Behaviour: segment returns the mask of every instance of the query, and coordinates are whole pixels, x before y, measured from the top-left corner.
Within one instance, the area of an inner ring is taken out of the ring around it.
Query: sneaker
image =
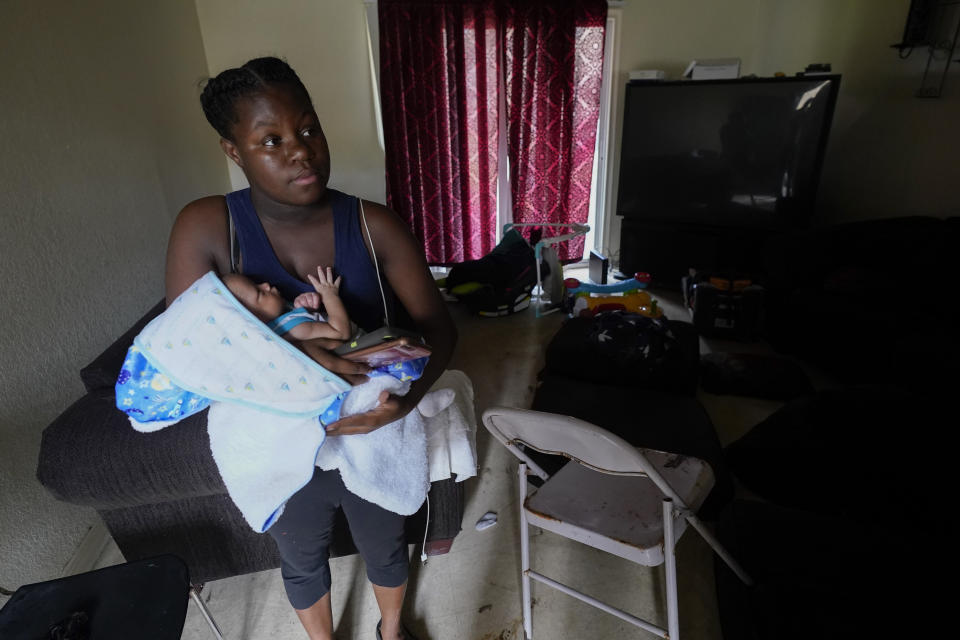
[[[415,636],[401,623],[403,634],[405,640],[417,640],[416,636]],[[381,630],[381,626],[382,620],[377,623],[376,629],[376,640],[382,640]]]

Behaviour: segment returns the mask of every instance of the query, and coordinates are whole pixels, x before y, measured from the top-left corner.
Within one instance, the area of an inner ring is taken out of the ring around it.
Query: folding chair
[[[637,448],[604,429],[572,417],[512,408],[494,407],[483,412],[483,423],[493,436],[519,458],[521,569],[523,620],[527,640],[532,640],[530,579],[546,584],[660,637],[675,640],[679,639],[675,545],[689,522],[733,571],[749,586],[750,578],[694,514],[714,484],[711,467],[697,458]],[[530,569],[528,525],[533,525],[646,566],[666,565],[667,630],[602,602]],[[567,464],[551,477],[519,448],[520,444],[544,453],[564,456],[579,464]],[[545,482],[528,497],[527,475],[533,473]]]

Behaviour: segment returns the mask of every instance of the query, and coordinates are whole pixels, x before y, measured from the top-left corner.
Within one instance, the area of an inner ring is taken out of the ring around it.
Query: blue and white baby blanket
[[[350,387],[346,382],[329,372],[280,336],[291,327],[275,327],[276,321],[266,326],[243,307],[212,271],[204,275],[137,336],[125,359],[116,383],[117,406],[129,416],[135,428],[145,432],[160,429],[207,408],[211,401],[226,401],[290,417],[313,416],[318,403],[324,407],[319,417],[322,424],[330,424],[339,418],[342,403]],[[380,367],[370,373],[371,377],[388,375],[403,381],[415,380],[421,375],[427,359],[421,359]],[[305,310],[296,310],[281,317],[287,318]]]
[[[351,385],[319,365],[289,342],[279,337],[242,305],[211,270],[194,283],[134,339],[116,385],[117,406],[128,414],[135,429],[148,433],[170,425],[215,403],[239,408],[229,424],[208,419],[211,450],[230,495],[254,530],[264,531],[274,522],[287,498],[303,486],[312,474],[315,457],[327,434],[318,419]]]
[[[135,429],[146,432],[159,430],[210,406],[207,422],[212,454],[229,494],[251,527],[258,532],[266,531],[281,514],[286,500],[310,480],[327,435],[320,419],[335,420],[347,404],[351,405],[345,415],[374,408],[379,391],[385,389],[402,396],[409,387],[409,376],[386,371],[355,388],[318,364],[249,313],[211,270],[192,285],[134,339],[116,385],[116,405],[127,413]],[[429,485],[423,416],[414,411],[404,419],[377,429],[375,438],[362,437],[333,448],[323,459],[323,468],[339,468],[348,489],[367,500],[404,515],[414,513],[422,503]],[[450,405],[454,398],[434,391],[422,400],[431,406],[433,430],[443,431],[463,419],[449,420],[458,410]],[[469,455],[461,466],[468,471],[457,480],[472,476]],[[373,473],[378,477],[376,485],[358,481]]]

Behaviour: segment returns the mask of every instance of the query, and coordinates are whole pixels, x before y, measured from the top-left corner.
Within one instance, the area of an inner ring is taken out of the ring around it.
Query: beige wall
[[[284,58],[300,76],[311,95],[330,146],[332,165],[330,184],[338,189],[380,202],[385,202],[384,156],[377,140],[363,3],[359,0],[280,0],[269,2],[258,0],[195,0],[210,74],[215,75],[224,69],[239,66],[251,58],[268,55]],[[230,162],[232,179],[237,187],[246,186],[242,175]]]
[[[889,45],[900,40],[910,0],[730,0],[718,3],[712,0],[637,0],[623,3],[617,84],[622,88],[631,69],[658,68],[677,78],[691,58],[741,57],[741,73],[769,76],[778,71],[791,75],[813,62],[830,62],[834,71],[844,76],[824,166],[820,194],[820,223],[916,214],[960,215],[960,162],[956,162],[960,132],[960,64],[952,67],[943,99],[925,101],[912,96],[919,85],[927,52],[918,50],[907,60],[901,60]],[[613,215],[606,246],[612,254],[619,248],[619,219]],[[615,108],[617,132],[622,116],[622,90]],[[618,169],[619,139],[613,137],[614,172]]]
[[[164,248],[174,214],[189,200],[228,188],[227,176],[216,141],[199,110],[197,82],[207,72],[193,0],[153,2],[45,0],[5,0],[0,6],[0,57],[5,63],[0,80],[0,292],[0,413],[0,584],[9,587],[57,576],[96,517],[94,511],[53,501],[34,478],[41,430],[82,393],[77,371],[162,296]]]
[[[788,71],[799,70],[808,62],[831,61],[836,72],[844,74],[824,169],[822,189],[823,222],[921,214],[941,216],[960,215],[960,163],[960,65],[952,65],[942,99],[916,99],[928,51],[918,49],[905,61],[888,45],[900,41],[909,5],[909,0],[820,0],[797,3],[786,0],[766,1],[754,63],[757,74],[768,75],[781,68]]]

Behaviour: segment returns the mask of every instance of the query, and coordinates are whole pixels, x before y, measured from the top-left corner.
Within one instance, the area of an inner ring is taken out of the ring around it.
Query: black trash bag
[[[577,317],[568,319],[546,347],[544,374],[562,375],[574,379],[623,387],[646,388],[693,395],[696,391],[699,373],[699,340],[691,324],[617,310],[602,312],[591,318]]]
[[[49,636],[49,640],[89,640],[90,636],[89,621],[89,615],[84,611],[77,611],[72,613],[67,617],[51,626]]]

